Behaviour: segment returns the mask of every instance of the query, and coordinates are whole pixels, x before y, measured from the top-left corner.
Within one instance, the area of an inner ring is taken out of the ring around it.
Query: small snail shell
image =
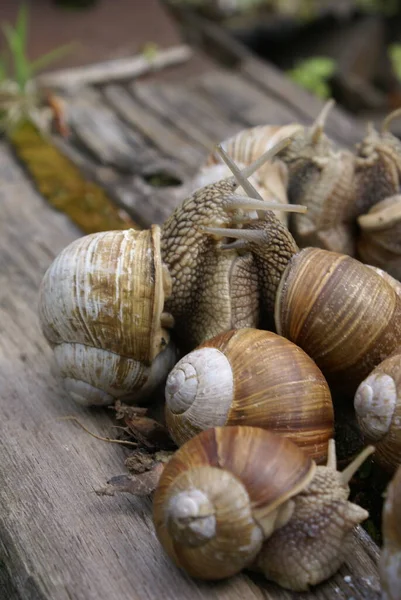
[[[375,460],[378,464],[389,472],[393,472],[401,462],[401,346],[396,351],[377,366],[359,386],[355,395],[354,404],[358,425],[365,439],[369,442],[374,443],[376,449]]]
[[[157,536],[171,559],[192,576],[204,579],[221,579],[232,575],[247,567],[261,569],[267,577],[290,589],[304,590],[334,573],[345,557],[344,553],[348,548],[347,540],[353,527],[368,516],[366,511],[348,501],[348,480],[373,449],[368,448],[342,473],[336,472],[335,448],[331,443],[327,467],[319,467],[287,438],[259,428],[231,426],[208,429],[185,443],[168,462],[161,476],[154,498],[153,516]],[[269,551],[273,561],[276,553],[282,559],[282,568],[275,571],[268,562],[266,545],[272,540]],[[282,527],[286,532],[285,538],[277,537]]]
[[[171,371],[166,381],[166,422],[171,435],[179,446],[201,431],[210,427],[225,425],[245,425],[256,426],[282,433],[294,441],[312,458],[321,463],[326,459],[328,441],[333,435],[333,410],[330,391],[321,371],[307,354],[290,341],[271,332],[248,328],[222,333],[203,344],[180,360]]]
[[[375,366],[392,353],[401,341],[401,300],[391,285],[371,268],[350,257],[315,248],[306,248],[293,256],[284,272],[276,295],[275,320],[277,332],[294,342],[313,358],[329,382],[337,387],[348,389],[348,393],[355,393],[356,388]]]
[[[135,400],[149,393],[164,380],[176,359],[176,354],[169,341],[168,328],[173,325],[171,315],[163,313],[164,299],[171,291],[171,282],[160,258],[160,227],[154,226],[148,231],[112,231],[88,235],[73,242],[58,255],[45,274],[40,290],[39,315],[43,333],[54,350],[55,360],[65,388],[77,402],[88,405],[95,404],[106,405],[114,402],[116,398]]]
[[[398,280],[401,280],[401,195],[395,195],[379,202],[372,207],[369,212],[359,217],[358,221],[361,231],[357,244],[358,254],[361,260],[377,266],[383,269]]]
[[[281,522],[288,520],[291,510],[288,500],[310,482],[315,470],[315,464],[288,440],[261,429],[248,427],[216,427],[203,432],[182,446],[168,462],[163,472],[154,496],[154,521],[157,535],[163,546],[172,559],[193,576],[205,579],[219,579],[233,575],[252,563],[261,548],[263,539]]]
[[[381,555],[379,562],[379,570],[382,589],[382,600],[401,600],[401,465],[397,470],[394,477],[388,486],[383,507],[382,520],[383,545]]]

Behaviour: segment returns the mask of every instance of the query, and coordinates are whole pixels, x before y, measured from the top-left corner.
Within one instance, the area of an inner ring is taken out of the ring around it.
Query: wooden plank
[[[155,83],[151,84],[135,83],[131,84],[131,90],[135,97],[155,111],[167,122],[173,127],[184,133],[194,144],[202,146],[209,153],[214,147],[216,143],[227,138],[243,129],[243,122],[237,117],[231,118],[230,112],[205,97],[201,97],[198,90],[193,87],[190,81],[185,84],[170,85]]]
[[[149,57],[143,54],[130,57],[116,59],[90,65],[46,73],[37,77],[38,84],[43,87],[58,88],[70,90],[90,85],[99,84],[112,81],[118,81],[135,78],[150,72],[154,72],[164,68],[177,65],[188,61],[192,56],[192,51],[190,47],[185,45],[181,45],[163,50],[158,50],[153,56]]]
[[[259,59],[243,45],[232,37],[224,28],[189,11],[184,11],[177,9],[176,13],[183,26],[183,33],[188,40],[210,56],[217,58],[218,62],[235,67],[235,71],[243,76],[246,88],[246,81],[257,87],[273,100],[278,101],[282,106],[290,110],[294,118],[302,122],[312,122],[320,111],[323,105],[321,100],[300,87],[284,76],[281,71],[266,61]],[[327,133],[337,141],[347,146],[360,140],[365,133],[365,129],[355,122],[351,116],[338,107],[334,108],[327,122]]]
[[[162,122],[146,107],[137,102],[122,86],[111,85],[104,88],[103,92],[109,103],[114,109],[126,122],[134,127],[139,131],[164,153],[174,157],[193,168],[198,164],[201,155],[198,149],[190,144],[188,140]]]
[[[51,352],[39,330],[36,310],[39,285],[45,270],[56,254],[79,234],[65,216],[51,209],[33,190],[7,148],[0,144],[0,202],[2,209],[0,228],[0,387],[1,391],[0,450],[0,583],[3,597],[12,600],[154,600],[165,599],[252,600],[291,600],[295,596],[252,574],[242,575],[217,584],[195,582],[173,567],[159,545],[152,528],[150,500],[128,496],[98,497],[93,492],[111,476],[122,472],[125,453],[121,447],[99,442],[69,422],[59,419],[72,413],[97,434],[110,435],[112,421],[105,410],[86,410],[75,405],[62,392],[58,384],[50,375]],[[303,600],[338,599],[372,600],[377,597],[378,584],[376,567],[377,550],[365,533],[361,529],[356,535],[356,547],[348,562],[335,577],[312,592],[300,596]]]

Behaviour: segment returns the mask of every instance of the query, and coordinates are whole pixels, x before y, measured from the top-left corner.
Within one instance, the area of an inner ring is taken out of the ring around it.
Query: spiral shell
[[[371,269],[353,258],[315,248],[306,248],[292,257],[282,277],[276,298],[275,317],[277,332],[294,342],[313,358],[331,385],[354,394],[356,388],[375,366],[392,353],[399,344],[401,337],[401,300],[391,285]]]
[[[276,526],[285,523],[291,516],[289,500],[309,483],[315,471],[315,465],[291,441],[264,430],[251,427],[216,427],[203,432],[183,445],[166,465],[155,493],[153,515],[157,536],[169,556],[192,576],[204,579],[220,579],[233,575],[252,563],[260,549],[264,538],[269,535]]]
[[[376,449],[375,460],[378,464],[389,472],[393,472],[401,462],[401,348],[398,348],[394,353],[378,365],[359,386],[355,395],[354,404],[358,425],[366,441],[374,444]]]
[[[171,317],[163,312],[164,299],[171,291],[171,284],[162,264],[160,252],[160,229],[154,225],[149,231],[126,230],[97,233],[76,240],[61,252],[46,272],[40,290],[39,315],[43,333],[53,349],[56,363],[66,389],[75,400],[83,404],[110,404],[117,398],[135,400],[151,392],[153,388],[161,383],[174,363],[176,354],[169,342],[168,327],[172,326]]]
[[[246,425],[260,427],[283,434],[300,446],[309,456],[319,462],[326,460],[328,440],[333,436],[333,422],[334,418],[330,390],[321,372],[312,359],[293,343],[271,332],[248,328],[225,332],[204,343],[179,361],[169,374],[166,384],[166,422],[173,439],[180,445],[201,431],[210,427],[226,425]]]

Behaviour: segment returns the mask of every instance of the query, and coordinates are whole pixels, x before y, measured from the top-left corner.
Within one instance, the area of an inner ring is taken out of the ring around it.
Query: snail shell
[[[320,463],[326,459],[328,441],[333,435],[333,410],[330,391],[321,371],[307,354],[290,341],[271,332],[248,328],[223,333],[206,342],[180,360],[171,371],[166,381],[166,420],[169,431],[176,443],[180,445],[201,431],[210,427],[225,425],[242,425],[257,426],[284,434],[295,442],[311,457]]]
[[[398,280],[401,280],[401,195],[395,195],[379,202],[372,207],[369,212],[359,217],[358,221],[361,231],[357,244],[358,255],[363,262],[367,262],[383,269]]]
[[[262,125],[244,130],[224,141],[221,145],[228,155],[237,163],[238,167],[242,168],[251,164],[280,141],[292,135],[303,126],[296,124],[290,124],[282,126],[276,126]],[[287,194],[288,176],[287,169],[284,163],[278,159],[273,162],[266,163],[249,179],[264,200],[274,199],[283,204],[288,202]],[[229,168],[224,164],[216,153],[211,153],[193,183],[194,187],[202,187],[207,184],[220,180],[231,175]],[[276,211],[276,216],[286,226],[288,222],[286,213]],[[237,194],[244,194],[243,190],[239,187]]]
[[[354,404],[358,425],[366,441],[373,443],[376,449],[375,460],[380,466],[389,472],[393,472],[401,462],[401,347],[377,366],[359,386],[355,395]]]
[[[397,470],[393,479],[388,486],[382,514],[382,523],[383,545],[381,555],[379,562],[379,570],[382,589],[382,600],[400,600],[401,596],[401,465]]]
[[[192,576],[204,579],[221,579],[237,573],[252,563],[261,548],[263,539],[279,524],[288,520],[291,512],[287,501],[309,483],[315,471],[315,464],[288,440],[261,429],[248,427],[216,427],[203,432],[183,445],[168,462],[163,472],[154,496],[154,521],[157,535],[164,548],[172,559]]]
[[[353,474],[371,452],[373,448],[367,448],[341,473],[337,472],[334,440],[330,442],[327,466],[317,466],[298,447],[285,437],[260,428],[230,426],[213,428],[202,432],[184,444],[169,461],[164,469],[154,496],[153,518],[157,535],[166,552],[177,564],[192,576],[204,579],[221,579],[232,575],[247,567],[262,571],[266,577],[291,590],[303,591],[333,574],[344,560],[354,526],[367,518],[368,514],[364,509],[348,501],[349,491],[348,483]]]
[[[392,353],[401,341],[401,300],[391,285],[371,268],[350,257],[315,248],[305,248],[291,258],[283,275],[277,293],[275,307],[275,320],[277,332],[297,344],[314,359],[330,384],[338,388],[346,389],[349,393],[355,393],[356,388],[375,366]]]
[[[90,405],[94,404],[105,405],[113,403],[115,399],[136,400],[148,394],[164,380],[176,359],[176,353],[169,341],[168,328],[173,325],[171,316],[163,312],[165,297],[171,293],[171,283],[167,272],[162,264],[160,252],[160,228],[153,225],[149,231],[126,230],[97,233],[80,238],[64,249],[53,262],[45,274],[40,290],[39,313],[43,333],[54,351],[55,360],[65,388],[78,403]]]

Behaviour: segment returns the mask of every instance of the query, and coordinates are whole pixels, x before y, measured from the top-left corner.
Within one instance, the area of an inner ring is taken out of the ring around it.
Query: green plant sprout
[[[336,61],[327,57],[313,57],[301,61],[292,69],[286,72],[287,76],[299,85],[322,99],[326,99],[330,97],[331,93],[328,81],[334,73],[336,69]]]
[[[27,55],[28,25],[28,8],[24,4],[19,8],[15,26],[5,23],[1,23],[1,29],[6,41],[6,50],[0,56],[0,130],[7,133],[26,120],[30,120],[42,130],[47,130],[51,110],[44,107],[42,101],[42,95],[34,79],[39,71],[64,56],[72,50],[72,44],[64,45],[53,50],[41,56],[34,61],[30,61]]]
[[[387,51],[391,61],[393,70],[399,81],[401,81],[401,44],[393,44],[388,47]]]

